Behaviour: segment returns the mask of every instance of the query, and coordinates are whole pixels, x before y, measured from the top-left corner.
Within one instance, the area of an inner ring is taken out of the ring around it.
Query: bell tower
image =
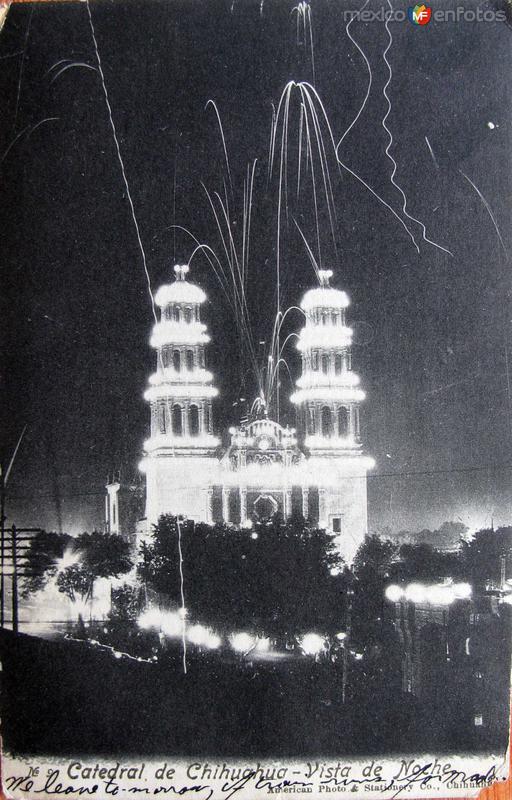
[[[219,393],[213,385],[213,374],[206,369],[205,349],[210,339],[205,325],[201,320],[201,306],[207,299],[201,288],[187,280],[189,265],[178,265],[173,268],[176,278],[172,283],[161,285],[155,296],[155,304],[160,310],[160,318],[153,327],[150,344],[156,351],[156,369],[149,379],[149,386],[144,395],[151,408],[151,437],[144,443],[145,456],[140,468],[146,472],[147,498],[147,519],[152,525],[162,513],[185,514],[197,520],[208,520],[207,489],[216,461],[216,451],[219,444],[213,433],[212,399]]]
[[[333,272],[329,270],[319,270],[320,287],[306,292],[300,305],[305,315],[305,326],[300,332],[297,346],[302,355],[302,375],[297,381],[297,390],[290,399],[298,406],[300,428],[304,445],[312,454],[321,451],[352,451],[360,449],[359,406],[365,396],[359,385],[359,377],[352,369],[351,353],[352,331],[346,324],[346,309],[350,302],[345,292],[330,287],[329,282]]]
[[[318,509],[319,525],[328,529],[338,536],[341,551],[346,561],[350,562],[367,532],[367,498],[366,473],[373,465],[373,460],[364,456],[360,434],[359,407],[366,396],[359,386],[359,376],[353,371],[351,354],[352,330],[346,323],[346,310],[349,305],[349,298],[345,292],[330,286],[331,270],[319,270],[319,287],[307,291],[300,302],[305,316],[305,325],[299,333],[297,347],[302,357],[302,372],[296,383],[297,388],[290,399],[297,407],[300,442],[307,456],[310,485],[318,488]]]

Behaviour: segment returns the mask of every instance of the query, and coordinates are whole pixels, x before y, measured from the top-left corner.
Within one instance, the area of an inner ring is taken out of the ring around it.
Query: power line
[[[383,478],[394,478],[421,476],[430,476],[448,474],[460,474],[477,472],[509,470],[512,469],[512,464],[488,464],[483,466],[444,468],[374,473],[366,474],[367,479],[375,480]],[[101,490],[90,490],[64,493],[60,494],[63,499],[69,499],[77,497],[99,496],[104,497],[105,492]],[[27,495],[8,494],[9,500],[23,500],[50,499],[54,496],[52,492]],[[195,485],[190,483],[174,487],[178,490],[203,488],[203,483]],[[356,475],[351,475],[343,476],[346,480],[357,479],[365,477],[363,473]]]

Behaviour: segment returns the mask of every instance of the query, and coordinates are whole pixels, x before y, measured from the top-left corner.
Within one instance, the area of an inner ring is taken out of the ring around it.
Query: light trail
[[[410,214],[407,210],[407,198],[405,192],[395,179],[397,168],[397,164],[391,153],[391,149],[393,145],[393,136],[391,130],[387,125],[387,121],[391,111],[392,105],[388,93],[388,89],[392,82],[393,74],[391,64],[388,58],[388,53],[393,45],[393,37],[389,26],[390,18],[392,14],[393,8],[391,0],[387,0],[390,13],[385,15],[385,28],[388,34],[388,43],[383,53],[383,58],[388,70],[388,78],[383,88],[383,94],[387,102],[388,108],[382,120],[382,126],[388,135],[389,141],[385,151],[386,155],[392,164],[392,170],[390,178],[392,184],[398,191],[402,198],[402,213],[410,220],[417,223],[421,227],[423,240],[451,256],[454,256],[451,251],[429,238],[426,233],[426,226],[422,221]]]
[[[437,170],[439,170],[439,165],[436,158],[433,150],[429,141],[428,137],[425,134],[425,141],[430,152],[433,161]]]
[[[155,323],[158,323],[156,308],[149,271],[147,265],[147,259],[141,236],[140,229],[122,155],[104,74],[90,6],[90,0],[86,0],[86,4],[93,43],[110,124],[120,167],[138,243],[147,284],[147,288],[150,299],[151,307]],[[185,616],[183,575],[182,564],[181,529],[179,518],[177,518],[178,544],[180,559],[180,575],[183,618],[182,635],[183,657],[183,666],[185,675],[187,671],[186,656],[186,623]],[[169,403],[167,399],[167,409],[170,416]],[[162,369],[163,367],[163,360],[160,356]]]
[[[347,35],[359,52],[364,60],[368,71],[368,83],[364,99],[356,115],[337,143],[336,148],[336,153],[344,140],[349,133],[356,124],[365,109],[371,90],[373,78],[371,66],[369,61],[365,53],[359,44],[352,35],[350,31],[350,27],[354,21],[355,15],[352,15],[345,28]],[[365,0],[365,1],[358,13],[360,14],[366,7],[369,1],[370,0]]]

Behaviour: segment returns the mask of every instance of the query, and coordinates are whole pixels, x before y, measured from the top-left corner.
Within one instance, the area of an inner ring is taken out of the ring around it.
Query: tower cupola
[[[361,448],[359,436],[359,405],[365,396],[359,385],[359,377],[352,369],[351,357],[352,329],[346,325],[346,310],[349,305],[349,298],[345,292],[330,286],[331,270],[319,270],[319,287],[307,291],[302,299],[301,307],[305,315],[305,325],[300,332],[297,345],[302,357],[302,373],[296,383],[297,387],[290,400],[298,407],[299,424],[304,444],[310,451],[322,450],[337,450],[356,451]]]
[[[151,406],[151,437],[145,444],[145,451],[149,453],[163,447],[182,448],[189,450],[215,448],[218,442],[213,435],[212,400],[219,392],[213,385],[213,374],[206,369],[205,347],[210,340],[205,324],[201,320],[200,309],[206,298],[204,290],[187,280],[189,265],[175,265],[174,270],[176,277],[174,281],[159,288],[155,296],[155,303],[160,310],[160,318],[154,325],[150,341],[151,346],[156,350],[156,371],[149,377],[149,386],[144,396]]]

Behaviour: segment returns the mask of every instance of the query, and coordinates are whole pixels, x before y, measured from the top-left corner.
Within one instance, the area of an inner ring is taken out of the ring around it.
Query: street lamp
[[[230,642],[233,649],[237,652],[244,653],[249,652],[253,648],[255,643],[253,637],[249,634],[245,632],[238,632],[240,633],[233,634],[230,638]]]
[[[326,641],[323,637],[315,633],[309,633],[304,636],[300,642],[301,648],[306,655],[315,656],[319,655],[326,647]]]
[[[385,590],[385,597],[391,602],[399,602],[404,596],[404,592],[402,588],[396,585],[388,585]]]

